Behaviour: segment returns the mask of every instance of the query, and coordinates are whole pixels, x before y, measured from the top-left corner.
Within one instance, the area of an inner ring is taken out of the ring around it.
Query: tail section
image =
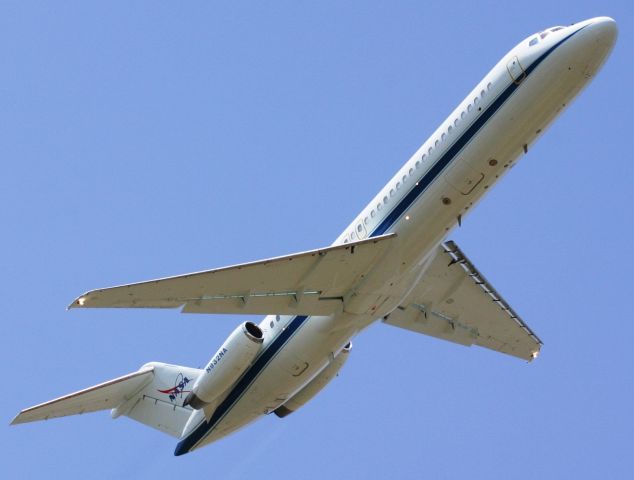
[[[154,378],[132,398],[112,410],[111,414],[113,418],[123,415],[175,437],[180,438],[184,428],[193,410],[189,407],[183,407],[183,403],[196,379],[203,371],[198,369],[155,362],[151,362],[141,368],[153,368]]]
[[[141,367],[138,371],[50,401],[21,411],[10,424],[17,424],[102,410],[111,409],[112,419],[123,415],[175,437],[179,438],[193,410],[189,407],[183,407],[183,402],[194,382],[203,371],[198,369],[156,362],[152,362]]]

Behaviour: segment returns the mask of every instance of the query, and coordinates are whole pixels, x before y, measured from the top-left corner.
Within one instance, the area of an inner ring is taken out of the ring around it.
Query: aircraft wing
[[[122,307],[145,308],[181,308],[183,313],[279,314],[302,315],[327,315],[341,308],[343,295],[367,273],[384,253],[396,235],[388,234],[382,236],[335,246],[233,266],[172,277],[90,291],[73,301],[69,308]]]
[[[116,407],[135,395],[153,379],[154,367],[150,367],[64,396],[23,410],[12,420],[11,425],[23,423],[97,411]]]
[[[539,339],[468,259],[453,241],[449,241],[439,246],[428,269],[404,303],[384,319],[385,323],[468,346],[477,345],[524,359],[530,361],[536,357],[543,343]]]

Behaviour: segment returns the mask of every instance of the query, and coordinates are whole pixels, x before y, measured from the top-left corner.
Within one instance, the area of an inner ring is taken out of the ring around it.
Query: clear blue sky
[[[634,297],[632,115],[634,7],[630,1],[370,2],[96,2],[4,2],[0,5],[1,101],[0,249],[4,383],[0,459],[4,478],[348,478],[632,478],[634,435],[634,326],[629,301]],[[599,15],[614,16],[621,34],[611,58],[592,84],[451,236],[545,342],[541,357],[532,364],[481,349],[469,349],[378,324],[356,338],[351,358],[339,377],[312,403],[284,420],[270,416],[222,441],[185,457],[172,457],[176,440],[124,418],[113,421],[106,412],[14,427],[7,425],[20,409],[135,370],[148,360],[202,366],[242,317],[182,315],[175,311],[64,311],[71,299],[89,289],[263,258],[328,245],[505,52],[534,31]]]

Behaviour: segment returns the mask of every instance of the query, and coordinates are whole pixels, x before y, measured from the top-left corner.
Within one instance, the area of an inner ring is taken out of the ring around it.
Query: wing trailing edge
[[[515,311],[493,287],[452,240],[438,247],[429,267],[419,282],[405,301],[383,321],[388,324],[467,346],[476,345],[531,361],[536,358],[542,345],[541,341]]]

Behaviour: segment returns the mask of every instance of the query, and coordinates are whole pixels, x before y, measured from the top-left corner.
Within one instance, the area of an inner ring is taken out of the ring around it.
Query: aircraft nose
[[[615,44],[617,36],[617,28],[616,23],[611,17],[597,17],[586,20],[579,25],[578,35],[574,35],[573,39],[571,53],[573,52],[572,63],[580,67],[579,71],[587,78],[594,75],[605,61],[609,55]]]
[[[595,41],[609,50],[614,46],[618,33],[617,25],[614,19],[607,17],[597,17],[589,21],[588,29],[590,34],[595,37]]]

